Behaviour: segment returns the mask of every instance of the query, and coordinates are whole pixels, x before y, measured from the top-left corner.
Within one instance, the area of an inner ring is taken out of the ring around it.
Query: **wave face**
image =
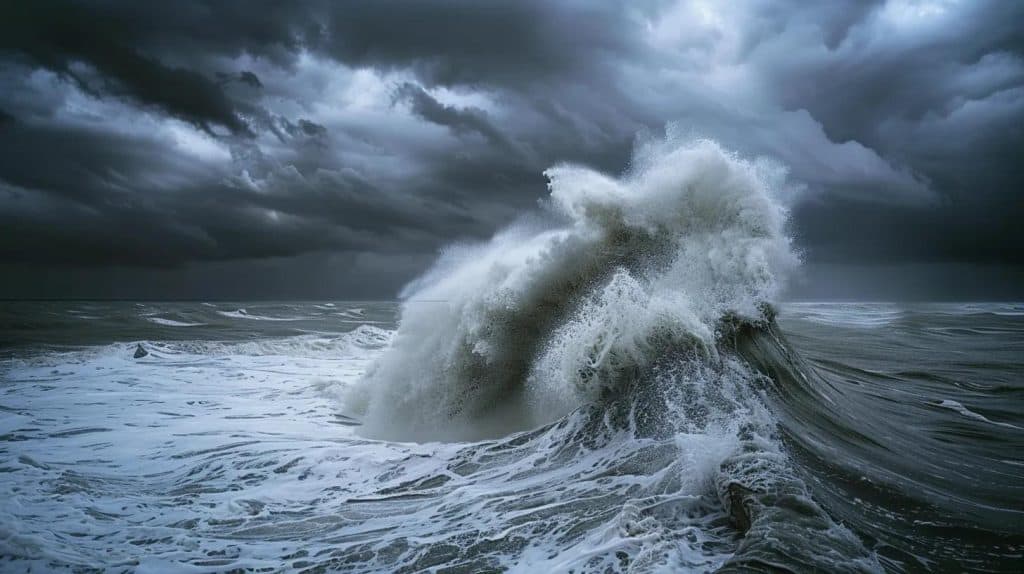
[[[545,218],[515,224],[484,244],[450,248],[427,274],[406,289],[400,325],[391,347],[350,395],[348,403],[363,415],[365,436],[401,440],[463,440],[497,436],[549,422],[616,389],[625,374],[650,365],[665,347],[701,348],[706,356],[714,355],[717,323],[727,315],[756,319],[762,315],[758,304],[773,298],[786,271],[797,262],[785,229],[787,211],[778,201],[785,175],[775,164],[742,160],[710,141],[682,142],[671,139],[638,144],[630,170],[617,179],[583,167],[564,165],[548,170],[550,197],[545,203]]]

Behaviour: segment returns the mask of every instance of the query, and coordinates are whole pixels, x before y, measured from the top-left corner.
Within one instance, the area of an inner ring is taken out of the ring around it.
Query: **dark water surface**
[[[786,444],[804,465],[816,499],[876,548],[885,568],[897,571],[1012,571],[1019,568],[1024,546],[1024,306],[1017,304],[939,304],[915,305],[851,304],[789,304],[779,321],[791,342],[817,373],[819,396],[789,397],[779,415],[788,431]]]

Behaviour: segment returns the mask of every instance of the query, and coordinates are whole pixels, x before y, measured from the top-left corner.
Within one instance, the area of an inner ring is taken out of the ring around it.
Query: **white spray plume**
[[[405,440],[459,440],[494,436],[552,420],[596,396],[622,366],[643,364],[653,351],[654,340],[712,344],[717,321],[728,313],[757,319],[761,303],[773,300],[787,272],[799,262],[786,233],[787,209],[781,204],[786,173],[772,162],[743,160],[710,140],[682,141],[671,138],[639,144],[630,169],[618,179],[581,166],[562,165],[546,170],[551,195],[544,207],[562,223],[554,226],[521,223],[503,231],[484,244],[449,248],[432,269],[406,289],[400,325],[391,347],[348,395],[349,406],[363,413],[366,436]]]

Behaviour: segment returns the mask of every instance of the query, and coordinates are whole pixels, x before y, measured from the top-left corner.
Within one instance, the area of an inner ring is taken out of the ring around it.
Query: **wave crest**
[[[697,346],[713,354],[716,325],[727,314],[756,320],[761,316],[760,303],[773,299],[787,271],[798,262],[785,231],[787,211],[778,199],[785,173],[772,163],[746,161],[708,140],[686,142],[670,139],[639,144],[630,169],[617,179],[584,167],[564,165],[547,170],[551,198],[544,205],[547,219],[519,222],[484,244],[449,248],[427,274],[406,288],[400,326],[390,348],[349,395],[349,404],[364,412],[364,434],[379,438],[423,440],[469,439],[493,436],[547,422],[594,398],[623,369],[650,361],[651,349],[667,342]]]

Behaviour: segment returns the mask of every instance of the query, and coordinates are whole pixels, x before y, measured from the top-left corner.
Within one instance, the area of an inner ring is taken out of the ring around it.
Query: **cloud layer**
[[[347,274],[320,282],[362,296],[388,297],[448,242],[485,237],[531,206],[546,192],[542,171],[556,162],[582,162],[612,173],[624,170],[636,135],[674,131],[712,137],[746,155],[776,158],[804,190],[793,207],[797,240],[811,264],[984,264],[1017,268],[1024,264],[1021,150],[1024,146],[1024,3],[940,0],[829,3],[661,1],[607,3],[570,0],[496,3],[409,0],[392,2],[184,2],[152,5],[129,2],[16,3],[0,16],[0,266],[22,276],[4,295],[22,295],[50,276],[90,278],[100,296],[103,268],[143,296],[154,289],[146,274],[187,276],[191,295],[217,294],[226,280],[220,269],[245,267],[265,273]],[[314,293],[298,284],[291,296]]]

